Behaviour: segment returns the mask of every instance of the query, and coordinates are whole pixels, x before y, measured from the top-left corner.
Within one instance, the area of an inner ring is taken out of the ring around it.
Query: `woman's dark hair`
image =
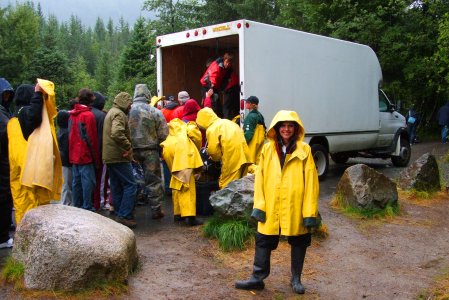
[[[82,88],[78,93],[78,99],[79,103],[85,105],[90,106],[93,101],[95,97],[93,93],[90,89],[86,88]]]
[[[274,127],[276,135],[276,139],[277,141],[280,140],[282,145],[282,141],[279,130],[280,130],[281,124],[285,122],[292,122],[294,125],[294,133],[290,139],[289,144],[293,141],[296,141],[299,137],[299,124],[293,121],[281,121],[277,123],[276,124]]]

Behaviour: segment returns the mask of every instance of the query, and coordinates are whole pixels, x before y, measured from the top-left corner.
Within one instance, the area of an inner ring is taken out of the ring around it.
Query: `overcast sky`
[[[97,17],[101,17],[106,25],[110,16],[116,26],[121,16],[132,26],[139,16],[144,16],[147,20],[152,15],[147,11],[141,11],[144,1],[145,0],[32,0],[35,4],[40,3],[43,12],[45,16],[52,14],[56,16],[59,21],[68,21],[72,14],[77,16],[82,21],[83,25],[94,27]],[[0,0],[0,7],[4,7],[10,4],[14,5],[17,2],[26,2],[23,0]]]

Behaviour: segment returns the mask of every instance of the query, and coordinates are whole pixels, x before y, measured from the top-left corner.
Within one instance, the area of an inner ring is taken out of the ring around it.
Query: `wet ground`
[[[354,163],[364,163],[393,179],[397,178],[403,169],[394,167],[389,160],[351,159],[346,165],[331,165],[328,178],[320,184],[320,211],[329,230],[329,238],[324,241],[314,241],[307,254],[303,279],[307,290],[302,299],[414,299],[434,282],[435,277],[449,267],[449,220],[447,216],[449,209],[449,197],[444,193],[433,201],[416,202],[404,201],[401,205],[401,215],[393,220],[382,223],[365,222],[348,218],[331,208],[329,204],[339,179],[346,168]],[[130,294],[113,298],[120,299],[292,299],[296,297],[289,285],[289,251],[287,243],[281,243],[278,250],[273,252],[271,274],[266,281],[266,289],[260,292],[240,291],[233,288],[234,280],[248,277],[251,271],[253,248],[240,252],[224,253],[218,250],[216,242],[203,238],[200,227],[191,227],[173,222],[171,200],[167,196],[165,206],[166,218],[152,221],[148,206],[138,206],[136,212],[138,226],[135,231],[141,264],[140,270],[129,279]],[[449,149],[449,145],[433,142],[412,145],[412,162],[427,151],[441,158]],[[10,288],[0,287],[0,298],[10,297],[15,300],[17,294],[12,293]],[[447,166],[441,166],[445,184],[449,183]],[[0,250],[0,258],[4,258],[11,250]]]

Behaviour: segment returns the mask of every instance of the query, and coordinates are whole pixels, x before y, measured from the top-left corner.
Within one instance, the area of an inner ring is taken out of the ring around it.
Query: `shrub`
[[[205,225],[203,228],[203,232],[206,237],[213,238],[217,239],[219,243],[219,247],[224,251],[241,250],[245,249],[248,242],[254,237],[255,233],[255,228],[248,216],[248,218],[228,219],[224,219],[214,215]]]

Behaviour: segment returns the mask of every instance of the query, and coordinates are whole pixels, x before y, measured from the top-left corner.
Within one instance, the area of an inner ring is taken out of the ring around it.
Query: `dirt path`
[[[314,242],[307,254],[303,280],[307,290],[302,299],[416,299],[424,290],[430,286],[435,278],[449,267],[449,203],[447,195],[442,193],[439,199],[420,201],[407,200],[401,201],[401,215],[387,222],[365,221],[349,219],[328,206],[332,196],[320,197],[320,210],[329,229],[329,238],[321,242]],[[130,281],[130,294],[126,299],[288,299],[297,297],[291,290],[289,283],[289,246],[284,241],[272,256],[272,268],[270,276],[266,280],[266,290],[254,292],[235,290],[233,286],[235,280],[245,278],[250,275],[254,249],[251,245],[247,251],[224,254],[218,250],[215,242],[202,238],[200,228],[190,228],[171,224],[154,232],[137,234],[139,251],[142,259],[142,268]],[[423,153],[429,151],[439,156],[446,151],[436,144],[415,149],[414,160]],[[394,178],[400,172],[392,172]]]
[[[342,215],[328,206],[339,177],[339,171],[322,185],[322,195],[320,199],[320,211],[329,230],[329,238],[322,242],[314,241],[307,253],[303,278],[307,293],[303,296],[294,295],[289,285],[290,271],[289,245],[282,241],[277,251],[273,251],[271,275],[266,279],[266,290],[256,292],[235,290],[233,286],[235,280],[247,278],[251,274],[254,251],[252,245],[244,252],[221,253],[215,242],[202,237],[200,227],[192,228],[174,224],[171,217],[170,204],[166,207],[168,216],[161,221],[151,221],[145,207],[139,208],[138,227],[135,231],[141,264],[140,270],[129,279],[130,294],[112,298],[117,299],[388,299],[415,299],[434,282],[435,276],[449,270],[449,196],[441,192],[439,199],[418,201],[400,199],[402,215],[385,222],[355,220]],[[448,150],[437,143],[414,145],[414,160],[426,151],[440,156]],[[402,169],[383,164],[378,169],[395,179]],[[0,297],[17,300],[17,295],[8,288],[0,287]],[[447,165],[443,175],[449,176]]]

